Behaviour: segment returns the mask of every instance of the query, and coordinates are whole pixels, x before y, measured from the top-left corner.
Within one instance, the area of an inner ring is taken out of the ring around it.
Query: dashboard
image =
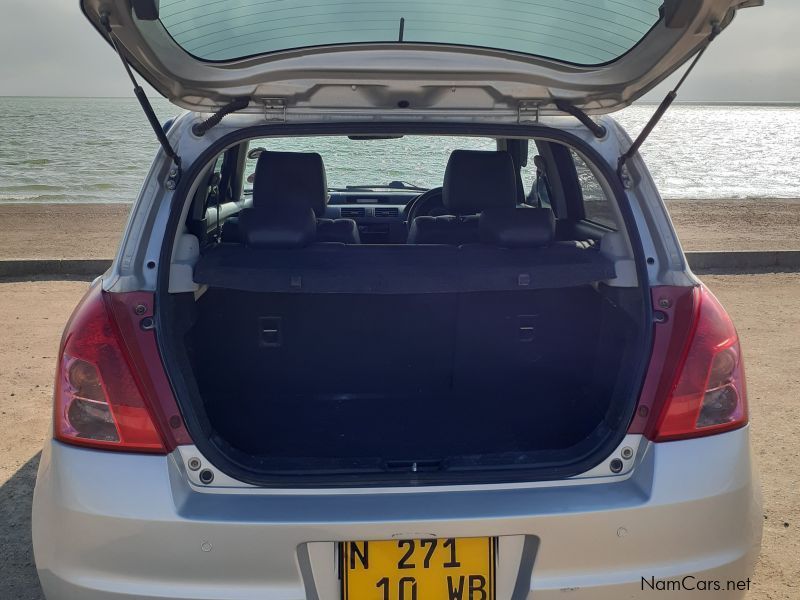
[[[362,243],[387,244],[404,244],[407,236],[406,207],[422,192],[358,190],[360,191],[332,191],[329,196],[329,201],[326,210],[326,218],[333,219],[345,218],[354,220],[358,227]]]

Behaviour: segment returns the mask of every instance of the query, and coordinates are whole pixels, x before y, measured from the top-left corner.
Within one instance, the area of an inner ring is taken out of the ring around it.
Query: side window
[[[612,205],[605,192],[592,171],[581,157],[570,149],[571,156],[575,165],[580,187],[582,192],[585,220],[616,230],[617,226],[616,220]]]
[[[550,208],[552,195],[549,178],[543,157],[537,154],[529,162],[527,167],[522,170],[523,189],[527,190],[525,203],[534,206]]]

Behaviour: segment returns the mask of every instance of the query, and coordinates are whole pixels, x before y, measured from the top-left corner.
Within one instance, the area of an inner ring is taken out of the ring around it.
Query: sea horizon
[[[134,97],[0,96],[0,204],[82,203],[130,204],[136,197],[158,147],[157,141]],[[800,147],[795,134],[800,128],[800,102],[686,101],[674,104],[640,150],[663,198],[670,200],[752,200],[768,198],[791,200],[800,199]],[[398,178],[423,187],[439,187],[448,153],[454,147],[491,147],[487,140],[443,138],[426,143],[426,152],[415,152],[411,139],[383,146],[357,147],[350,144],[347,155],[330,137],[306,148],[322,153],[332,186],[382,184]],[[653,114],[657,102],[641,101],[612,115],[634,138]],[[163,98],[154,96],[151,101],[161,121],[183,111]],[[393,155],[392,164],[378,165],[372,157]],[[59,110],[50,110],[49,102],[58,101]]]

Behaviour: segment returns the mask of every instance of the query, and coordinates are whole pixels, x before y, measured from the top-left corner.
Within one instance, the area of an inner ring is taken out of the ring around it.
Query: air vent
[[[399,215],[399,209],[396,207],[376,207],[374,210],[374,214],[376,218],[397,218]]]
[[[366,209],[363,207],[342,207],[340,210],[340,214],[342,218],[361,218],[365,217],[366,213]]]

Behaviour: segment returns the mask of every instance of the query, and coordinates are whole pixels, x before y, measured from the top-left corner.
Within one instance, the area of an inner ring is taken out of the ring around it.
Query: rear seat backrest
[[[303,248],[316,242],[316,221],[313,211],[303,204],[296,203],[282,206],[270,206],[247,209],[241,213],[239,224],[241,242],[250,247],[285,249],[294,248]]]
[[[442,195],[443,204],[451,215],[475,215],[490,207],[515,207],[517,197],[517,186],[513,161],[509,152],[499,151],[454,150],[450,155],[444,177]]]
[[[487,151],[455,150],[450,155],[444,177],[442,193],[442,201],[448,214],[443,216],[422,216],[415,218],[410,227],[408,239],[408,244],[446,244],[457,245],[479,242],[477,214],[489,208],[512,208],[516,205],[517,195],[516,175],[512,158],[507,152]]]
[[[242,210],[240,218],[250,211],[249,221],[265,217],[269,211],[275,211],[291,205],[298,205],[313,211],[316,220],[315,229],[316,242],[360,243],[357,225],[352,219],[324,219],[328,200],[327,182],[324,164],[321,156],[316,153],[283,152],[263,151],[259,156],[256,167],[253,191],[253,208]],[[245,241],[240,223],[238,227],[228,227],[229,236],[223,228],[223,241]]]
[[[492,208],[483,211],[479,217],[479,238],[481,243],[507,248],[527,248],[549,246],[555,241],[555,220],[553,212],[549,209],[543,208],[529,208]]]
[[[463,293],[459,299],[459,318],[454,348],[453,385],[461,394],[475,393],[489,397],[496,392],[498,382],[502,382],[507,397],[525,398],[537,396],[553,400],[542,407],[543,411],[569,410],[560,400],[556,386],[545,384],[566,376],[575,381],[586,374],[575,374],[569,370],[576,364],[590,364],[588,344],[572,343],[576,331],[586,336],[579,339],[593,339],[597,330],[598,296],[589,284],[591,277],[569,281],[570,276],[582,270],[584,265],[574,259],[596,258],[595,254],[578,248],[574,243],[555,241],[555,216],[548,208],[487,208],[479,216],[479,243],[464,245],[459,249],[468,264],[478,265],[489,264],[502,265],[502,275],[517,287],[491,293]],[[544,269],[531,270],[531,265],[542,265]],[[548,272],[548,263],[560,266]],[[546,288],[560,279],[550,290]]]
[[[327,203],[327,184],[325,170],[321,155],[315,153],[261,151],[257,162],[253,190],[253,208],[263,208],[298,203],[304,204],[312,209],[317,217],[324,216]]]

